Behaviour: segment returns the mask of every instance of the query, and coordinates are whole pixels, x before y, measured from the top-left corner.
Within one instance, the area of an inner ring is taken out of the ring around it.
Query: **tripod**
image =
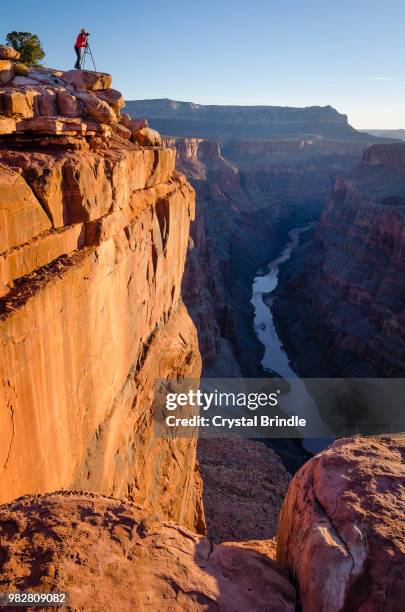
[[[94,71],[97,71],[94,60],[92,52],[89,44],[87,42],[83,53],[83,54],[80,66],[80,69],[84,69],[86,61],[86,57],[88,57],[91,59],[94,69]]]

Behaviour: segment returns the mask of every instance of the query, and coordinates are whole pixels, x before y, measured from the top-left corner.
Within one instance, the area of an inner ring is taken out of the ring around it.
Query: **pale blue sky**
[[[113,86],[122,91],[127,99],[154,98],[165,97],[208,104],[257,104],[302,106],[330,104],[348,116],[353,126],[361,128],[405,128],[405,0],[250,0],[137,0],[58,0],[4,2],[1,11],[0,40],[11,30],[31,31],[39,35],[46,52],[46,65],[64,69],[72,67],[74,62],[73,44],[76,33],[82,27],[89,28],[97,69],[113,73]]]

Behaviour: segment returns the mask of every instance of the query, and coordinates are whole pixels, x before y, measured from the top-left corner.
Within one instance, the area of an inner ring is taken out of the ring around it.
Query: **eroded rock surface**
[[[390,438],[357,438],[340,440],[304,465],[292,480],[281,512],[277,538],[277,560],[288,570],[295,581],[304,612],[337,612],[350,610],[397,611],[403,608],[405,593],[405,523],[404,519],[405,487],[404,463],[405,455],[405,437]]]
[[[120,92],[111,88],[112,80],[111,75],[94,71],[76,70],[65,72],[39,67],[30,68],[25,67],[26,72],[25,76],[15,75],[15,58],[7,59],[0,59],[0,135],[13,135],[12,142],[21,144],[32,142],[36,145],[48,146],[50,141],[43,137],[49,136],[53,145],[60,146],[64,143],[54,136],[76,137],[69,143],[72,148],[86,145],[86,139],[93,137],[102,138],[109,137],[114,133],[121,135],[125,121],[120,112],[125,103]],[[156,131],[153,138],[144,138],[141,144],[151,146],[160,145],[159,136]]]
[[[215,545],[173,522],[166,521],[142,508],[118,500],[85,493],[57,493],[44,496],[23,498],[0,508],[0,565],[3,589],[51,591],[56,590],[69,592],[71,608],[91,611],[128,610],[168,610],[179,611],[228,610],[234,612],[250,610],[257,612],[293,612],[295,608],[295,591],[288,579],[286,572],[264,554],[230,544]]]
[[[154,384],[156,379],[199,378],[201,364],[196,331],[181,299],[181,285],[195,203],[194,189],[175,169],[175,151],[161,146],[140,146],[121,122],[119,94],[112,89],[109,75],[76,71],[74,76],[37,68],[27,75],[36,85],[14,83],[0,90],[0,123],[13,120],[17,132],[1,136],[0,167],[0,424],[3,442],[0,447],[0,502],[6,502],[23,494],[77,488],[124,497],[146,505],[198,531],[204,531],[200,480],[195,464],[195,440],[162,440],[154,435]]]
[[[254,540],[262,541],[263,545],[270,546],[269,540],[274,541],[277,529],[278,517],[288,486],[290,476],[283,466],[278,456],[261,442],[236,438],[225,439],[200,439],[198,445],[198,460],[203,483],[203,497],[208,536],[216,542],[231,541],[244,542]]]

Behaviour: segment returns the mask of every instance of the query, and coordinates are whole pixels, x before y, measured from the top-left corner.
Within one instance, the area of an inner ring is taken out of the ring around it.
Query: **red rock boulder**
[[[86,70],[71,70],[62,73],[62,78],[80,88],[91,91],[110,89],[112,82],[112,78],[110,74]]]
[[[304,465],[292,480],[280,516],[277,540],[277,561],[286,568],[295,579],[304,612],[382,611],[393,612],[403,609],[405,598],[405,522],[404,518],[405,496],[405,438],[357,438],[340,440]]]
[[[12,47],[8,45],[0,45],[0,59],[13,59],[18,60],[20,57],[20,53],[17,51]]]
[[[118,91],[114,89],[106,89],[97,91],[96,95],[101,99],[109,104],[114,110],[118,112],[125,104],[122,94]]]
[[[137,506],[115,499],[89,493],[82,494],[61,492],[42,496],[28,496],[0,508],[0,568],[3,590],[67,591],[69,596],[69,609],[104,612],[112,610],[152,610],[193,611],[220,610],[236,612],[255,611],[294,612],[295,608],[295,591],[284,570],[266,556],[256,551],[229,544],[216,545],[171,521],[165,520]]]
[[[160,134],[156,131],[148,127],[143,127],[136,130],[134,138],[137,142],[143,146],[161,146],[162,142]]]
[[[3,59],[0,59],[0,84],[5,84],[11,81],[14,76],[15,68],[14,70],[14,65],[11,61]]]
[[[113,123],[117,122],[117,118],[115,112],[108,103],[100,99],[93,94],[82,92],[75,92],[75,97],[83,103],[86,109],[87,116],[103,123]]]

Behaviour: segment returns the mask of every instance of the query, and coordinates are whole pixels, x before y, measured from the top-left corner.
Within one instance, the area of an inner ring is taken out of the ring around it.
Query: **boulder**
[[[376,610],[394,611],[402,609],[405,598],[405,525],[404,517],[405,491],[404,461],[405,457],[405,437],[357,438],[340,440],[305,464],[292,480],[280,515],[277,539],[277,561],[295,577],[303,611],[308,612],[342,612],[348,610]]]
[[[129,114],[125,113],[122,113],[120,116],[120,123],[121,123],[126,127],[129,129],[130,129],[131,122],[131,118]]]
[[[57,71],[53,72],[42,68],[43,69],[30,69],[27,73],[27,77],[34,80],[39,83],[54,86],[63,85],[63,80],[59,77]]]
[[[9,591],[35,588],[42,591],[69,591],[69,609],[107,611],[112,610],[164,610],[196,612],[219,610],[236,612],[261,611],[293,612],[295,608],[295,591],[285,571],[265,555],[250,549],[231,544],[216,545],[172,521],[160,517],[141,507],[112,498],[90,493],[59,492],[40,496],[27,496],[0,508],[0,534],[2,544],[0,562],[3,590]]]
[[[58,110],[60,115],[73,118],[80,116],[80,112],[79,105],[77,98],[65,90],[57,92],[57,104]]]
[[[105,73],[83,70],[70,70],[62,73],[62,78],[67,81],[82,89],[92,91],[109,89],[112,83],[112,79],[111,75]]]
[[[99,135],[106,140],[112,136],[112,125],[108,124],[101,123],[90,119],[86,119],[87,130],[86,134],[94,133]]]
[[[45,230],[50,229],[51,225],[50,221],[30,188],[20,174],[0,164],[0,254],[31,239]]]
[[[39,96],[39,92],[35,90],[26,90],[20,91],[9,88],[2,91],[0,91],[0,109],[2,113],[20,116],[26,118],[34,116],[36,107],[36,100]]]
[[[125,104],[122,94],[118,91],[114,89],[103,89],[105,90],[100,90],[96,92],[96,96],[108,103],[114,110],[119,111]]]
[[[161,146],[162,142],[160,134],[156,131],[148,127],[144,127],[136,130],[134,138],[137,142],[143,146]]]
[[[49,116],[54,116],[58,114],[57,103],[56,105],[57,98],[56,93],[53,89],[47,88],[43,88],[40,95],[38,99],[39,111],[40,115]]]
[[[131,131],[123,125],[122,124],[118,124],[115,126],[115,130],[116,134],[122,138],[129,140],[131,137]]]
[[[0,59],[0,84],[6,84],[10,82],[13,78],[15,72],[14,65],[11,61],[3,59]]]
[[[125,118],[123,122],[122,119],[124,116],[124,114],[121,118],[121,122],[127,127],[131,130],[132,136],[135,137],[136,132],[140,129],[148,127],[148,123],[146,119],[137,118],[133,119],[129,118],[129,122],[127,122]],[[130,115],[126,115],[127,118]]]
[[[74,92],[75,97],[81,101],[84,105],[88,116],[104,123],[117,123],[117,117],[110,105],[93,94],[81,92]]]
[[[86,130],[86,124],[79,119],[72,119],[63,117],[47,116],[37,116],[37,117],[26,119],[17,123],[17,131],[23,131],[21,132],[29,131],[53,135],[63,134],[67,132],[72,132],[80,134],[85,134]]]
[[[12,47],[8,45],[0,45],[0,59],[4,59],[8,60],[11,59],[18,60],[20,57],[20,53],[17,51]]]

